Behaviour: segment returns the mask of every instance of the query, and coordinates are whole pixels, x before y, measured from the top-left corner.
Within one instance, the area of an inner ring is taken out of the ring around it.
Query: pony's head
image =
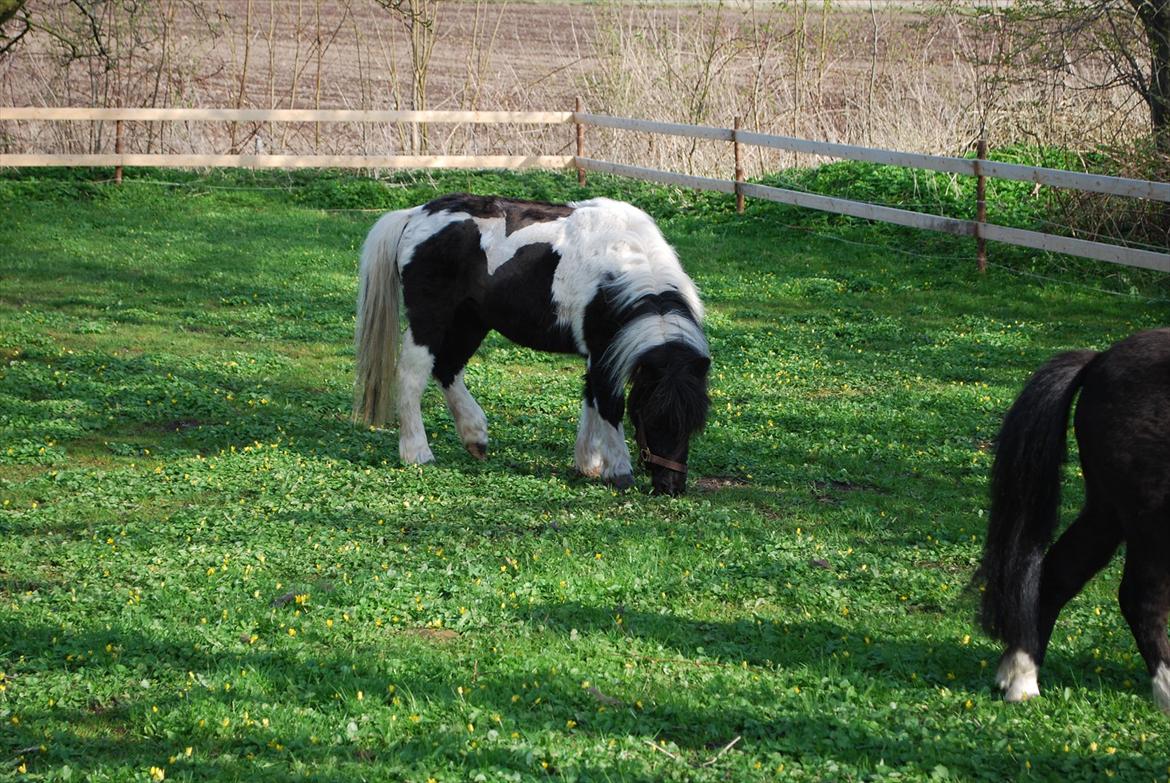
[[[679,495],[686,491],[686,467],[691,437],[705,425],[709,407],[707,379],[711,359],[684,342],[668,342],[649,350],[638,359],[632,372],[628,408],[641,458],[651,473],[653,491],[658,494]]]

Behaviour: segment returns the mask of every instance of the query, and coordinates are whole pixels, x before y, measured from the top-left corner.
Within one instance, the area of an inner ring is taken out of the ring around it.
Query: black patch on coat
[[[505,222],[505,235],[509,235],[529,225],[538,223],[551,222],[569,215],[574,211],[573,207],[534,201],[517,200],[467,194],[450,194],[434,200],[423,206],[423,210],[429,214],[436,214],[444,211],[465,213],[474,218],[503,218]]]
[[[499,266],[489,278],[483,301],[488,321],[491,326],[512,341],[537,350],[561,353],[579,353],[570,328],[558,324],[551,290],[555,273],[562,257],[547,243],[533,243],[519,248],[511,259]]]
[[[514,256],[489,275],[478,226],[471,219],[451,223],[415,246],[402,273],[402,290],[407,317],[415,343],[427,347],[435,357],[434,376],[447,387],[492,328],[514,342],[536,350],[577,354],[578,350],[569,328],[558,326],[550,288],[561,256],[546,242],[521,246]]]

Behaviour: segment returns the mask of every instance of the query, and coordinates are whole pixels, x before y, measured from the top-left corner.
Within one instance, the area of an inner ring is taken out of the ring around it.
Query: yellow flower
[[[165,770],[161,768],[152,766],[149,771],[150,776],[152,780],[157,781],[163,781],[165,778]]]
[[[574,720],[570,719],[566,721],[566,725],[568,729],[572,729],[576,727],[578,723]]]
[[[288,635],[291,637],[295,637],[297,633],[295,628],[289,626],[288,631]]]

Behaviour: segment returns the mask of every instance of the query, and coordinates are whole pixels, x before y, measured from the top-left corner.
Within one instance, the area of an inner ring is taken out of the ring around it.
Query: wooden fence
[[[122,166],[293,168],[575,168],[582,183],[588,170],[677,186],[735,194],[741,211],[746,196],[844,215],[977,238],[983,267],[983,243],[988,240],[1121,264],[1170,272],[1170,252],[1146,250],[986,223],[980,196],[976,220],[959,219],[745,182],[741,162],[742,145],[976,177],[981,195],[985,178],[1029,181],[1040,185],[1170,203],[1170,184],[990,161],[981,156],[974,159],[909,153],[764,134],[731,128],[685,125],[593,114],[582,111],[579,101],[575,112],[292,110],[164,108],[70,108],[0,107],[0,121],[115,121],[115,153],[79,154],[0,154],[0,167],[57,166],[115,166],[119,174]],[[360,155],[276,155],[254,154],[208,155],[123,153],[122,123],[158,121],[299,122],[458,124],[498,123],[575,126],[577,155],[479,156]],[[585,126],[731,143],[735,160],[734,179],[700,177],[604,161],[585,156]]]

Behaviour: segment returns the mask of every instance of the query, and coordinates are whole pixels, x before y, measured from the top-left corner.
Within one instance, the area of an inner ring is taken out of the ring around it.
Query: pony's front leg
[[[603,463],[600,425],[600,419],[590,399],[583,399],[575,447],[575,466],[578,472],[587,477],[594,478],[600,477],[603,469]]]
[[[485,459],[488,441],[486,417],[482,409],[466,387],[464,380],[464,372],[460,371],[455,376],[451,383],[442,388],[449,409],[455,422],[456,428],[462,443],[469,453],[477,459]]]
[[[600,475],[601,479],[613,485],[616,489],[625,490],[634,485],[631,461],[620,417],[615,424],[600,416],[599,426],[600,434],[600,448],[602,468]]]
[[[429,349],[414,342],[412,332],[408,329],[404,336],[397,369],[399,434],[399,451],[401,461],[405,464],[421,464],[434,461],[434,457],[428,443],[421,412],[421,400],[434,363],[434,358]]]
[[[624,401],[621,396],[607,395],[603,392],[600,396],[594,396],[594,384],[587,380],[575,449],[575,464],[578,471],[587,477],[598,477],[620,490],[626,489],[633,485],[632,467],[622,425],[622,417],[624,413]]]

